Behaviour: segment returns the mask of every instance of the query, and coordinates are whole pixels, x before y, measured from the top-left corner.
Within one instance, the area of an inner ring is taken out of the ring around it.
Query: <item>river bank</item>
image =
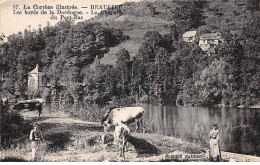
[[[125,159],[121,158],[119,150],[117,146],[110,143],[113,140],[112,133],[106,135],[108,141],[104,144],[101,140],[101,136],[104,135],[103,128],[100,123],[84,121],[69,117],[68,115],[60,112],[46,114],[45,112],[41,118],[36,118],[37,114],[34,112],[26,112],[22,114],[26,122],[31,125],[34,121],[40,124],[40,128],[44,135],[44,140],[41,145],[40,152],[40,157],[37,161],[52,162],[66,162],[70,161],[75,162],[83,162],[87,161],[92,162],[137,161],[145,161],[143,162],[152,161],[208,161],[208,150],[193,143],[175,137],[152,134],[131,133],[131,134],[141,142],[149,144],[147,146],[155,146],[160,152],[159,154],[155,153],[145,154],[137,154],[133,146],[130,145],[127,152],[125,153],[126,157]],[[22,135],[19,145],[15,145],[11,149],[1,150],[1,161],[31,161],[30,156],[30,143],[27,135]],[[222,152],[223,161],[229,161],[229,160],[241,162],[242,161],[260,161],[260,157],[232,153],[226,152]],[[149,151],[149,147],[145,148]]]

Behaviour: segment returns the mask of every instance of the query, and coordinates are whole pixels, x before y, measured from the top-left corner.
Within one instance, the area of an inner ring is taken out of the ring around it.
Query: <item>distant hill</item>
[[[121,48],[125,48],[130,52],[130,56],[134,57],[136,54],[142,41],[142,37],[146,32],[151,30],[158,31],[163,35],[169,33],[171,25],[181,23],[188,19],[191,6],[187,5],[192,1],[168,0],[145,1],[147,0],[139,2],[125,2],[120,12],[113,11],[108,13],[117,13],[113,14],[101,13],[91,20],[91,22],[99,22],[106,26],[121,29],[126,35],[130,36],[130,40],[124,42],[113,48],[112,47],[108,53],[107,52],[101,60],[101,63],[114,64],[115,60],[114,54]],[[203,25],[199,26],[197,29],[198,34],[202,34],[208,32],[222,32],[226,29],[233,29],[232,33],[240,34],[242,28],[246,25],[248,18],[254,14],[259,15],[259,4],[254,7],[249,5],[256,2],[256,5],[258,0],[201,0],[202,8],[201,13],[203,16]]]
[[[131,57],[133,57],[136,55],[145,33],[150,30],[158,31],[162,34],[165,34],[170,32],[170,25],[174,23],[173,21],[167,21],[162,19],[151,17],[146,17],[126,15],[120,15],[122,16],[116,15],[118,16],[109,16],[95,19],[93,22],[99,22],[110,27],[118,28],[122,30],[124,34],[130,36],[130,40],[127,40],[117,46],[113,48],[110,48],[110,51],[104,55],[105,56],[101,59],[101,63],[112,64],[114,64],[116,58],[115,58],[114,54],[123,47],[129,51]]]

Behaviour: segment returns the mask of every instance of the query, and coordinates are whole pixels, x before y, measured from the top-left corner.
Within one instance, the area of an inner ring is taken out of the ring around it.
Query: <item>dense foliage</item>
[[[260,37],[260,24],[259,7],[255,7],[255,3],[259,6],[259,1],[255,0],[241,1],[234,2],[238,9],[244,6],[245,13],[241,22],[232,23],[232,13],[235,20],[242,15],[238,10],[232,9],[233,13],[227,12],[218,4],[228,4],[230,1],[193,1],[192,3],[180,2],[176,5],[173,1],[158,1],[152,3],[147,1],[138,3],[125,3],[123,9],[120,14],[155,17],[162,19],[176,21],[177,23],[171,26],[171,30],[168,34],[162,35],[158,31],[148,30],[144,35],[137,53],[131,58],[130,53],[124,47],[116,53],[116,65],[101,64],[99,59],[112,48],[130,38],[119,29],[108,28],[98,23],[81,22],[76,25],[69,21],[61,22],[54,26],[48,26],[32,31],[28,29],[21,33],[15,34],[8,37],[8,42],[1,45],[1,66],[5,76],[5,80],[2,85],[2,92],[11,95],[17,95],[24,98],[27,94],[27,73],[38,64],[49,77],[52,88],[75,101],[82,100],[86,102],[102,104],[112,100],[123,106],[136,101],[142,101],[153,103],[205,106],[214,106],[221,103],[226,106],[251,105],[259,103],[260,95]],[[221,31],[224,40],[213,53],[203,52],[197,43],[186,43],[181,40],[183,32],[192,28],[197,28],[199,33]]]
[[[10,108],[5,103],[4,104],[0,98],[0,130],[1,136],[0,143],[1,149],[6,148],[11,146],[15,140],[16,139],[22,135],[26,130],[27,125],[24,125],[23,123],[24,119],[22,117],[19,113],[14,111],[10,111]]]
[[[54,87],[63,85],[70,94],[75,95],[79,87],[78,84],[84,82],[84,70],[93,62],[95,58],[99,59],[107,52],[109,51],[109,48],[115,46],[127,38],[120,30],[106,28],[97,23],[82,22],[75,25],[69,21],[61,22],[54,26],[47,25],[46,27],[31,31],[30,29],[26,29],[23,33],[13,34],[8,37],[8,42],[1,45],[1,67],[4,77],[4,81],[1,88],[2,92],[11,95],[17,95],[22,98],[25,98],[28,93],[27,90],[27,81],[28,73],[35,68],[38,63],[43,72],[45,72],[50,80],[50,82]]]

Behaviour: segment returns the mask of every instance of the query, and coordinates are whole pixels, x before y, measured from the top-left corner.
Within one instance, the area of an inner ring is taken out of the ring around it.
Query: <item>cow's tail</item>
[[[143,135],[145,132],[145,128],[144,115],[145,111],[143,107],[143,113],[141,119],[142,131]]]
[[[145,127],[144,118],[142,116],[140,122],[141,124],[142,132],[144,135],[145,131]]]

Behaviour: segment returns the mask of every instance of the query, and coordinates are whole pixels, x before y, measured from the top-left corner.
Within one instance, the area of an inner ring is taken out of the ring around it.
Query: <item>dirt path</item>
[[[104,135],[103,128],[100,123],[88,122],[70,118],[65,114],[60,112],[58,113],[43,114],[40,118],[36,118],[37,114],[34,112],[25,112],[21,114],[30,125],[34,122],[40,123],[39,124],[44,136],[44,141],[42,142],[39,154],[40,156],[39,161],[55,161],[63,162],[61,161],[83,162],[87,161],[91,162],[116,161],[208,161],[208,152],[201,147],[178,138],[152,134],[147,134],[133,133],[132,136],[134,136],[138,142],[150,145],[140,145],[149,151],[149,146],[157,148],[160,152],[159,154],[137,154],[135,148],[130,145],[126,154],[126,158],[124,159],[119,156],[119,151],[118,146],[112,144],[109,142],[113,141],[112,133],[106,135],[106,142],[105,144],[101,142],[101,136]],[[6,152],[1,151],[1,159],[10,155],[18,159],[26,161],[30,161],[30,143],[27,137],[29,135],[24,135],[26,140],[20,147],[19,150],[16,149],[4,151]],[[244,161],[260,161],[259,157],[223,152],[222,156],[225,160]]]

